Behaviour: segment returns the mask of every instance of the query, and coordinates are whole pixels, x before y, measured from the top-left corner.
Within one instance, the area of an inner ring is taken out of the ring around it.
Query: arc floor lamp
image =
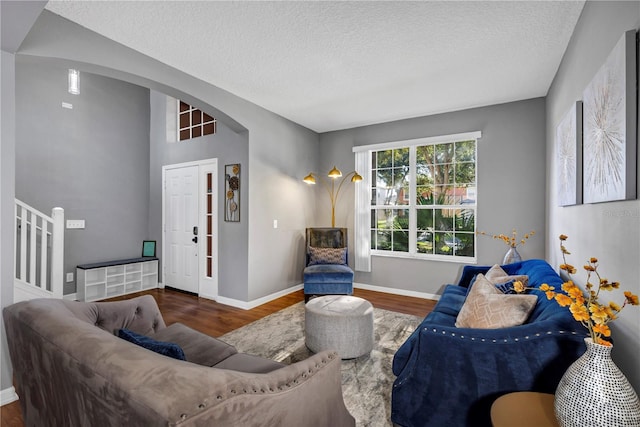
[[[330,185],[323,179],[315,173],[311,172],[302,180],[306,183],[313,185],[319,180],[329,194],[331,205],[331,221],[332,227],[335,227],[335,205],[341,189],[347,178],[351,177],[351,182],[356,183],[361,181],[364,179],[355,170],[343,176],[342,172],[334,166],[328,173],[327,175],[330,180]],[[336,189],[336,181],[342,177]]]

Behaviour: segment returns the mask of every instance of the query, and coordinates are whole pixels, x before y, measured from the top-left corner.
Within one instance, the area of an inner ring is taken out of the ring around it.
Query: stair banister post
[[[64,235],[65,231],[64,216],[64,209],[60,207],[54,207],[51,216],[53,220],[51,266],[51,290],[55,298],[63,298],[64,259]]]

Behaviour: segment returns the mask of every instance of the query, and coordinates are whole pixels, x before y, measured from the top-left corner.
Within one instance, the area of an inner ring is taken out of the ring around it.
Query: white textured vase
[[[504,257],[502,265],[518,262],[522,260],[520,255],[514,246],[510,246],[509,250],[507,252]]]
[[[640,402],[636,393],[624,375],[612,360],[610,355],[612,347],[593,343],[591,338],[584,338],[588,350],[568,368],[557,387],[555,395],[555,415],[561,427],[587,427],[640,426]]]

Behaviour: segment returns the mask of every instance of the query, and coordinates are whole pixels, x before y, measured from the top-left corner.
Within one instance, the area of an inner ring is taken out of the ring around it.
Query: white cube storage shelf
[[[78,265],[76,270],[77,276],[77,296],[79,301],[95,301],[150,289],[157,288],[158,284],[158,258],[152,257],[143,257],[90,264]]]

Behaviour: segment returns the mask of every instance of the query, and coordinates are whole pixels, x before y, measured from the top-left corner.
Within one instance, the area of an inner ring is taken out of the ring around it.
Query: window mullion
[[[414,255],[416,254],[417,238],[417,221],[416,198],[416,146],[411,146],[409,153],[409,242],[408,244],[409,254]]]

